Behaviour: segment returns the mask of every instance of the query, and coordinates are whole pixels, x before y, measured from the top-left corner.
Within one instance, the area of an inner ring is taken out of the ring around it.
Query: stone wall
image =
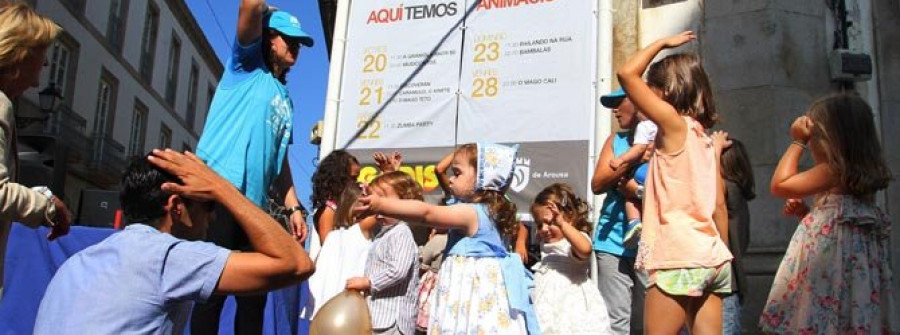
[[[880,97],[880,112],[882,143],[888,164],[895,177],[886,194],[886,208],[894,224],[891,237],[892,243],[892,260],[895,277],[895,299],[900,298],[900,279],[897,274],[900,273],[900,230],[897,225],[900,224],[900,141],[894,132],[900,128],[900,97],[897,93],[900,88],[900,35],[900,1],[882,0],[876,0],[872,2],[876,65],[879,78],[878,88]],[[900,325],[900,315],[895,315],[895,323]]]

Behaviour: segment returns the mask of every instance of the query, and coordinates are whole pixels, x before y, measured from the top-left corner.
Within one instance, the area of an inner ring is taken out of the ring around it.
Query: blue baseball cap
[[[621,88],[617,90],[605,95],[601,96],[600,101],[603,106],[610,109],[617,108],[622,101],[626,96],[626,92]]]
[[[314,42],[311,36],[301,29],[301,25],[299,19],[287,12],[283,11],[275,11],[264,18],[264,27],[276,30],[276,31],[287,36],[299,39],[301,44],[308,47],[313,47]]]

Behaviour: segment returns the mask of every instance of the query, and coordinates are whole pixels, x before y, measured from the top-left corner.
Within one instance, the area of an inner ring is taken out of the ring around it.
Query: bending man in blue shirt
[[[286,164],[285,156],[291,139],[293,106],[285,85],[287,72],[297,61],[301,45],[311,47],[314,41],[301,27],[298,19],[287,12],[275,10],[262,0],[243,0],[239,9],[236,40],[211,104],[209,114],[197,148],[197,154],[215,171],[229,181],[258,207],[266,208],[268,191]],[[257,334],[261,332],[265,295],[237,297],[237,314],[235,318],[235,332],[241,334]],[[210,231],[208,241],[230,249],[250,250],[246,235],[225,211],[216,209],[217,223]],[[195,335],[218,334],[219,317],[225,297],[214,297],[206,303],[195,305],[190,332]],[[296,239],[302,243],[307,231],[302,208],[292,187],[280,187],[286,192],[279,192],[271,198],[284,198],[284,206],[289,209],[290,226]]]
[[[268,215],[252,203],[227,181],[208,168],[196,156],[168,151],[155,151],[149,159],[140,158],[133,161],[124,173],[120,198],[128,225],[125,229],[74,255],[63,264],[51,280],[40,306],[35,325],[35,334],[180,334],[190,311],[191,301],[201,302],[213,295],[261,293],[305,280],[314,270],[314,265],[302,247]],[[234,252],[200,240],[204,238],[208,226],[213,219],[213,206],[216,202],[228,210],[246,233],[255,252]]]

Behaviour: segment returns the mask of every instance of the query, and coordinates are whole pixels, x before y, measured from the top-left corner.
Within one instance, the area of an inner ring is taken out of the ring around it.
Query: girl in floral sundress
[[[450,229],[444,258],[433,294],[428,334],[541,334],[530,298],[531,278],[520,257],[506,251],[502,236],[511,236],[519,226],[515,218],[516,206],[504,198],[512,177],[517,148],[494,144],[465,144],[456,150],[450,167],[452,172],[448,181],[450,192],[461,202],[451,206],[438,206],[419,201],[382,198],[375,194],[360,198],[360,209],[410,222],[422,222],[433,227]]]
[[[890,223],[887,217],[875,203],[875,193],[887,187],[891,178],[876,133],[871,109],[858,95],[843,93],[825,97],[813,103],[808,112],[794,121],[789,132],[793,139],[780,161],[771,180],[771,191],[775,196],[787,198],[785,213],[802,217],[778,270],[758,325],[767,333],[833,334],[886,334],[900,331],[890,320],[897,312],[892,299],[892,276],[888,242]],[[798,164],[807,144],[815,164],[805,171],[798,171]],[[814,196],[811,209],[804,204],[802,198]]]

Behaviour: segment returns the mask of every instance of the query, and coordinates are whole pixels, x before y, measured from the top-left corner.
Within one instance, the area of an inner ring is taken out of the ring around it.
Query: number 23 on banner
[[[498,42],[490,42],[488,43],[479,43],[475,44],[475,56],[473,62],[477,63],[484,62],[491,62],[495,61],[499,59],[500,53],[500,46]]]

